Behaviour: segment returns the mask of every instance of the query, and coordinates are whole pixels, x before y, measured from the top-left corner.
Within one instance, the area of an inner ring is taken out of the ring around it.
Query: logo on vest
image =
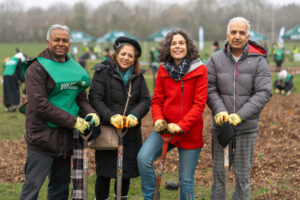
[[[12,65],[16,64],[16,61],[12,60],[7,61],[5,64],[8,65]]]
[[[81,86],[85,86],[86,85],[86,81],[81,81]]]
[[[61,86],[60,90],[62,91],[63,90],[68,90],[66,89],[74,90],[78,89],[78,86],[76,84],[79,82],[71,82],[69,83],[62,83]]]

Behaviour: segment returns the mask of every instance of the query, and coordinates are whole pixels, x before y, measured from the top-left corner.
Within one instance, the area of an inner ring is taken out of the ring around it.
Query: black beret
[[[118,37],[115,41],[113,45],[113,48],[115,51],[125,44],[129,44],[133,46],[134,46],[138,53],[138,56],[136,57],[140,57],[142,52],[141,51],[141,47],[138,41],[135,40],[127,37],[121,36],[122,37]]]

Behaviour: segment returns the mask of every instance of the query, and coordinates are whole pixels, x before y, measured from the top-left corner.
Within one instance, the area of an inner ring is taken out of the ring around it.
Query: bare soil
[[[274,95],[262,112],[259,124],[260,128],[258,141],[255,150],[253,160],[253,167],[251,171],[251,186],[252,190],[259,188],[265,193],[255,199],[262,200],[268,199],[277,200],[293,200],[300,199],[300,95],[294,94],[287,97]],[[24,140],[15,140],[11,141],[3,140],[0,143],[0,182],[8,182],[13,183],[20,182],[24,182],[24,165],[26,157],[26,145]],[[210,111],[207,106],[204,113],[204,122],[203,135],[205,143],[199,159],[195,177],[196,183],[202,186],[210,186],[212,178],[211,144],[210,139],[209,126],[211,122],[211,116]],[[167,154],[167,158],[165,166],[165,171],[174,172],[178,172],[178,154],[176,150],[173,150]],[[146,139],[153,130],[151,112],[142,121],[143,138]],[[89,154],[90,174],[95,173],[94,152],[90,149]],[[234,185],[234,176],[232,172],[230,178],[232,186]],[[156,167],[159,160],[155,162]]]

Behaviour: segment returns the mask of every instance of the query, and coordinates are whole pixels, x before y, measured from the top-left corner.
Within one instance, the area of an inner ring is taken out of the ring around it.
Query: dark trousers
[[[49,180],[48,186],[48,190],[47,199],[50,200],[66,200],[68,199],[70,179],[70,158],[65,159],[61,158],[58,158],[42,154],[28,149],[27,152],[27,158],[25,166],[25,180],[20,197],[20,200],[37,200],[40,189],[44,182],[47,176]]]
[[[281,71],[281,67],[283,62],[283,60],[277,61],[276,59],[275,63],[276,61],[276,72],[280,72]]]
[[[109,198],[109,194],[110,182],[111,178],[109,178],[101,176],[97,176],[95,187],[95,191],[96,199],[99,200],[105,200]],[[130,179],[122,179],[122,186],[121,195],[122,197],[126,197],[128,194],[130,182]],[[117,192],[116,183],[118,181],[115,181],[114,189],[115,191],[115,196]]]

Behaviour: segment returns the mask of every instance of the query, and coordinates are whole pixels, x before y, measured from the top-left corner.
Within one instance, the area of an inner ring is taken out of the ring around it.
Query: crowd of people
[[[84,68],[89,54],[75,61],[76,56],[70,56],[70,29],[66,26],[57,24],[50,26],[47,35],[47,48],[28,62],[20,50],[5,62],[4,79],[4,99],[5,111],[15,111],[19,106],[19,84],[25,81],[27,100],[26,104],[22,106],[26,115],[26,128],[25,139],[27,146],[27,155],[25,167],[25,179],[20,196],[20,200],[36,200],[47,175],[49,180],[47,200],[67,200],[69,196],[69,187],[71,180],[71,156],[76,154],[74,139],[76,134],[86,134],[92,127],[99,127],[100,123],[118,129],[126,123],[129,131],[124,138],[123,170],[121,199],[125,200],[129,197],[130,179],[141,176],[141,191],[145,200],[152,200],[155,192],[156,178],[153,162],[161,156],[164,137],[170,138],[167,151],[177,148],[179,156],[179,184],[181,200],[194,200],[194,176],[200,153],[205,143],[202,136],[203,122],[203,112],[207,103],[212,113],[211,133],[213,169],[213,177],[211,189],[211,200],[225,200],[224,157],[224,148],[220,135],[228,139],[228,145],[230,161],[235,177],[235,185],[232,200],[250,200],[250,171],[252,167],[252,159],[259,128],[258,123],[261,111],[272,96],[272,85],[270,69],[267,60],[267,51],[262,45],[250,40],[250,22],[243,17],[234,17],[228,23],[224,48],[220,49],[218,41],[213,42],[213,53],[205,65],[201,60],[198,50],[189,34],[183,29],[173,29],[160,41],[158,49],[152,48],[150,66],[153,71],[154,93],[151,100],[144,75],[145,71],[139,64],[139,59],[142,54],[142,49],[138,41],[127,37],[120,37],[115,40],[112,53],[107,47],[101,62],[93,67],[94,72],[92,80]],[[114,195],[115,200],[117,191],[117,150],[95,150],[96,176],[94,191],[96,200],[109,200],[110,181],[115,178]],[[278,74],[274,84],[275,94],[289,95],[293,87],[292,75],[281,69],[283,54],[278,47],[278,53],[274,51]],[[153,131],[143,144],[141,127],[143,118],[151,109],[153,121]],[[221,131],[227,122],[234,127],[234,135]],[[126,107],[126,100],[129,95],[131,99]],[[90,86],[89,95],[85,90]],[[72,48],[73,53],[79,51]],[[72,199],[76,199],[72,192]],[[126,113],[122,112],[127,107]]]

